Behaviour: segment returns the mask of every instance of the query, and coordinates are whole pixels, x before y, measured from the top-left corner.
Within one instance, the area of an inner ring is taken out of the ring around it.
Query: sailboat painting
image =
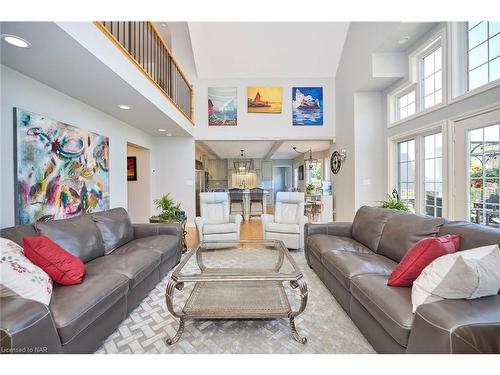
[[[247,103],[248,113],[282,113],[282,87],[249,86],[247,89]]]
[[[208,87],[208,122],[209,126],[237,126],[237,87]]]
[[[308,126],[323,125],[323,87],[292,87],[292,95],[293,125],[306,125]]]

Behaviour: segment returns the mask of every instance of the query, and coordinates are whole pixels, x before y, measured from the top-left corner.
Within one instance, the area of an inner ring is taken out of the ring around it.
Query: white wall
[[[151,193],[151,179],[150,156],[150,150],[134,146],[129,144],[127,147],[127,156],[136,156],[137,177],[137,181],[127,181],[128,207],[128,212],[132,222],[135,223],[147,223],[151,215],[152,202]]]
[[[0,141],[1,149],[0,153],[1,157],[0,163],[2,174],[0,188],[0,200],[1,206],[0,227],[6,227],[14,224],[14,174],[13,155],[14,151],[13,138],[13,107],[19,107],[77,127],[108,136],[110,147],[110,207],[127,207],[126,167],[127,141],[148,148],[150,147],[151,137],[145,133],[118,120],[81,102],[17,72],[1,64],[0,68],[1,84],[1,137]]]
[[[195,121],[196,125],[194,132],[196,138],[205,140],[240,139],[257,139],[261,138],[280,139],[319,139],[333,138],[335,134],[335,127],[334,123],[336,106],[333,78],[305,78],[255,79],[243,78],[239,79],[209,79],[199,80],[195,85]],[[324,126],[292,126],[292,87],[323,87]],[[208,126],[208,87],[238,87],[238,125],[220,127]],[[283,88],[282,114],[247,113],[247,86],[277,86]]]
[[[152,200],[156,199],[170,192],[171,196],[176,203],[181,203],[181,209],[185,211],[188,218],[188,223],[193,223],[195,216],[195,151],[195,142],[193,138],[181,137],[161,137],[153,139],[151,151],[152,185]]]

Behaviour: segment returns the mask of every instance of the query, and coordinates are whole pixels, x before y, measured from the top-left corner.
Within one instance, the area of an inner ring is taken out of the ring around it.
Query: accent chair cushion
[[[412,285],[424,268],[428,266],[433,261],[439,257],[444,255],[453,253],[457,251],[460,245],[460,236],[456,235],[445,235],[445,236],[434,238],[426,238],[416,243],[406,254],[391,275],[388,281],[388,286],[408,287]]]
[[[291,224],[292,223],[298,223],[304,214],[304,207],[305,199],[304,193],[294,192],[278,192],[276,197],[275,208],[274,221],[277,223]]]
[[[204,234],[213,234],[232,233],[236,233],[238,230],[238,225],[235,223],[226,223],[224,224],[206,224],[203,226],[203,230]]]
[[[77,257],[71,254],[45,236],[36,236],[34,237],[27,237],[23,238],[23,245],[26,256],[36,265],[43,269],[56,283],[63,285],[72,285],[81,283],[85,274],[85,267],[82,261]]]
[[[298,234],[300,233],[300,229],[298,224],[290,223],[279,223],[269,222],[271,223],[266,223],[265,226],[266,232],[286,233],[293,234]]]
[[[353,221],[352,230],[352,238],[364,245],[376,253],[377,251],[382,234],[386,223],[395,211],[376,207],[362,206],[364,207],[359,208]]]
[[[19,296],[23,298],[34,300],[45,305],[49,305],[53,288],[52,281],[48,274],[39,267],[31,262],[25,255],[22,247],[8,239],[0,238],[0,297],[10,297]]]
[[[105,255],[109,254],[119,247],[133,240],[133,230],[130,218],[127,212],[124,208],[116,208],[106,211],[92,213],[91,216],[98,228],[102,236],[105,248]]]
[[[35,226],[40,235],[44,235],[72,254],[76,256],[86,263],[96,258],[104,255],[105,249],[102,237],[100,232],[90,215],[83,215],[77,217],[66,219],[46,221],[47,222],[36,222]]]
[[[412,290],[412,302],[414,313],[420,305],[445,299],[471,299],[498,294],[500,287],[500,246],[496,244],[473,249],[461,251],[440,257],[435,260],[423,270],[420,276],[415,280]]]

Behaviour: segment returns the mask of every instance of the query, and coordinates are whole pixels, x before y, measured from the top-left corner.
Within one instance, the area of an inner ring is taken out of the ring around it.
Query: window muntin
[[[470,221],[483,225],[499,228],[499,194],[500,178],[499,174],[500,168],[499,161],[500,139],[500,124],[475,129],[468,132],[468,152],[469,156],[468,169],[469,181],[470,181],[468,198],[469,196]]]
[[[468,46],[467,50],[468,62],[468,89],[472,90],[495,80],[500,79],[500,22],[490,22],[485,21],[481,22],[467,22],[467,36]]]
[[[398,188],[400,196],[400,199],[406,202],[413,212],[415,209],[415,139],[408,140],[398,143]]]
[[[442,217],[443,199],[443,158],[442,133],[437,133],[424,137],[424,178],[425,210],[425,214],[437,217]]]
[[[430,53],[423,57],[422,62],[423,67],[422,70],[422,76],[423,108],[426,109],[442,102],[442,49],[440,46]]]
[[[397,118],[402,119],[415,114],[416,108],[416,92],[417,91],[413,90],[404,94],[397,98],[398,115]]]

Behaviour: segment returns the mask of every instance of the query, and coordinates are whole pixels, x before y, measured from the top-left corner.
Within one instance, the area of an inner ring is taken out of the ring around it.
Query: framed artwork
[[[303,181],[304,179],[304,165],[300,165],[298,168],[298,180]]]
[[[249,86],[247,89],[247,103],[248,113],[282,113],[282,88],[280,87]]]
[[[16,222],[20,224],[27,224],[39,221],[67,218],[91,212],[109,209],[109,141],[108,137],[94,133],[18,108],[14,108],[14,141]]]
[[[127,180],[130,181],[137,181],[137,160],[135,156],[128,156],[127,159]]]
[[[208,122],[209,126],[237,126],[237,87],[208,87]]]
[[[292,87],[292,111],[293,125],[303,125],[312,126],[323,125],[323,87]]]

